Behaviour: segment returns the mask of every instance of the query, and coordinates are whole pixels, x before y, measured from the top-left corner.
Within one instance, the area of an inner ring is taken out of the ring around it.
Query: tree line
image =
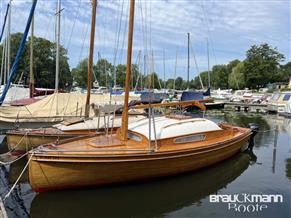
[[[34,78],[36,87],[49,88],[54,88],[55,84],[56,58],[56,44],[46,39],[39,37],[33,37],[33,66]],[[28,37],[27,41],[25,45],[23,54],[19,62],[17,70],[16,76],[13,81],[14,83],[18,83],[19,81],[25,85],[29,84],[30,53],[30,47],[31,37]],[[62,46],[60,46],[60,53],[59,84],[60,89],[64,89],[71,86],[73,79],[68,62],[67,50]],[[11,35],[10,40],[11,40],[10,55],[11,65],[15,58],[23,33],[16,33]],[[0,60],[2,60],[3,42],[0,46]]]
[[[246,87],[253,89],[264,87],[269,83],[280,82],[288,82],[291,75],[291,61],[285,64],[281,64],[285,59],[284,55],[280,53],[277,49],[267,44],[253,45],[246,53],[246,57],[243,61],[239,60],[235,60],[231,61],[227,64],[214,65],[210,71],[210,75],[211,87],[215,89],[217,88],[226,89],[242,89]],[[34,37],[34,65],[33,65],[36,87],[50,88],[54,88],[55,74],[55,60],[56,48],[55,43],[40,37]],[[142,71],[140,65],[132,64],[132,89],[151,88],[162,88],[183,90],[187,88],[196,89],[200,89],[201,87],[199,76],[197,76],[188,82],[181,77],[177,77],[174,82],[173,77],[164,82],[156,72],[145,75]],[[60,82],[59,87],[62,89],[69,89],[74,84],[85,88],[87,82],[88,60],[87,58],[80,61],[76,67],[71,70],[68,61],[67,49],[60,45]],[[116,85],[123,87],[125,79],[126,66],[122,64],[115,66],[106,59],[99,59],[93,66],[93,81],[98,81],[99,85],[108,87],[113,86],[114,75],[116,72]],[[23,55],[19,63],[17,71],[17,77],[13,80],[17,83],[23,73],[22,81],[26,86],[29,82],[29,75],[30,53],[29,46],[31,38],[29,37],[25,46]],[[11,35],[11,61],[15,60],[14,59],[23,33],[16,33]],[[200,72],[201,79],[205,87],[208,85],[208,71]],[[3,43],[0,46],[0,57],[2,57]]]
[[[235,89],[241,89],[245,88],[256,89],[263,87],[270,83],[281,82],[287,83],[291,76],[291,62],[284,64],[279,64],[286,59],[285,58],[284,55],[280,53],[277,49],[267,44],[263,44],[259,45],[253,45],[246,53],[246,57],[244,61],[236,60],[231,61],[227,64],[223,65],[217,65],[213,66],[211,72],[210,70],[211,86],[214,88],[219,88],[226,89],[230,88]],[[199,78],[198,76],[191,82],[192,88],[198,88],[200,85]],[[204,84],[207,84],[208,76],[208,72],[201,72],[200,76]]]

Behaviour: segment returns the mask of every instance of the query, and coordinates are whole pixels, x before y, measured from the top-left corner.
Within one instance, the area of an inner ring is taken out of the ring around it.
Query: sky
[[[132,63],[143,65],[145,54],[147,69],[158,72],[161,77],[173,78],[176,70],[176,75],[187,79],[187,33],[190,33],[190,80],[200,72],[208,69],[207,40],[209,45],[209,61],[210,67],[217,64],[225,64],[234,59],[244,60],[246,52],[252,45],[266,43],[270,44],[284,54],[286,59],[284,63],[290,61],[291,53],[291,0],[136,0],[135,7],[133,50]],[[98,57],[105,58],[114,64],[126,63],[127,38],[129,5],[129,0],[98,0],[94,52],[94,61],[96,64]],[[88,57],[91,19],[91,0],[61,0],[61,45],[67,49],[70,67],[74,68],[84,58]],[[35,13],[35,35],[55,42],[55,26],[56,0],[38,0]],[[12,0],[11,32],[23,32],[28,18],[32,0]],[[0,0],[0,25],[2,26],[6,6],[9,0]]]

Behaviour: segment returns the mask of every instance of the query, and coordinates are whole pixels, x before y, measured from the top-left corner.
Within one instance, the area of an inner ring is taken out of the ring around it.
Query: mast
[[[8,33],[7,52],[7,78],[9,77],[10,69],[10,55],[11,39],[11,15],[12,1],[10,0],[9,3],[10,7],[8,13],[8,30],[7,34]]]
[[[17,68],[20,58],[23,53],[24,48],[27,37],[31,23],[32,17],[34,13],[37,2],[37,0],[33,0],[33,2],[29,15],[25,29],[19,45],[13,64],[11,68],[11,72],[10,74],[1,96],[0,99],[0,104],[1,106],[3,102],[10,86],[10,84],[16,73]]]
[[[176,76],[177,65],[178,51],[178,47],[177,45],[176,52],[175,66],[174,73],[173,89],[175,90],[175,86]]]
[[[29,86],[30,94],[30,98],[33,98],[34,88],[34,81],[33,64],[33,45],[34,29],[34,15],[32,18],[31,29],[31,33],[30,50],[30,79]]]
[[[134,12],[135,0],[130,0],[130,7],[129,24],[128,39],[127,58],[126,74],[125,87],[124,107],[123,108],[122,119],[121,138],[121,140],[126,141],[128,136],[128,111],[129,91],[130,86],[131,70],[131,65],[132,51],[133,37],[134,17]]]
[[[165,74],[166,76],[165,67],[165,49],[163,49],[163,72],[164,70],[163,74],[164,73],[163,77],[164,81],[164,91],[165,93],[166,85],[166,79],[164,78],[166,78]]]
[[[89,56],[88,67],[88,71],[87,88],[87,92],[85,110],[85,117],[89,117],[90,101],[91,88],[92,72],[93,61],[94,49],[94,45],[95,29],[96,11],[97,4],[97,0],[93,0],[92,3],[92,11],[91,26],[90,45]]]
[[[211,85],[210,76],[210,68],[209,53],[209,45],[208,38],[206,38],[207,42],[207,53],[208,67],[208,87],[209,89]]]
[[[188,37],[188,58],[187,73],[187,91],[189,88],[189,80],[190,66],[190,33],[187,33]]]
[[[57,4],[56,19],[56,67],[55,84],[55,93],[58,93],[59,85],[59,56],[60,34],[60,30],[61,8],[61,0],[58,0]]]

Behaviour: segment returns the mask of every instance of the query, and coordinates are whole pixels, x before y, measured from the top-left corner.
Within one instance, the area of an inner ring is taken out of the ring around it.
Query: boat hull
[[[74,134],[26,134],[25,136],[25,133],[21,134],[11,133],[7,133],[7,142],[9,150],[26,151],[28,151],[42,144],[45,144],[54,142],[62,140],[79,136],[81,136],[81,134],[76,135]]]
[[[75,188],[91,186],[111,184],[145,180],[174,175],[199,169],[222,161],[230,157],[239,152],[242,147],[246,144],[251,134],[247,134],[235,140],[230,140],[226,143],[204,149],[189,149],[191,150],[159,154],[161,153],[147,153],[143,155],[138,155],[129,157],[118,157],[110,156],[106,158],[99,156],[83,156],[82,158],[75,156],[65,157],[36,154],[33,156],[29,165],[29,179],[33,190],[39,192],[62,189]]]

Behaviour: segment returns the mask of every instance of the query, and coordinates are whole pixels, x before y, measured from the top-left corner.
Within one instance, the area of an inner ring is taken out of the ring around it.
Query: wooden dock
[[[0,218],[8,218],[5,207],[1,198],[0,196]]]
[[[225,110],[229,110],[242,111],[246,112],[261,113],[266,113],[267,111],[267,104],[256,104],[252,103],[234,102],[226,102],[225,105]]]

